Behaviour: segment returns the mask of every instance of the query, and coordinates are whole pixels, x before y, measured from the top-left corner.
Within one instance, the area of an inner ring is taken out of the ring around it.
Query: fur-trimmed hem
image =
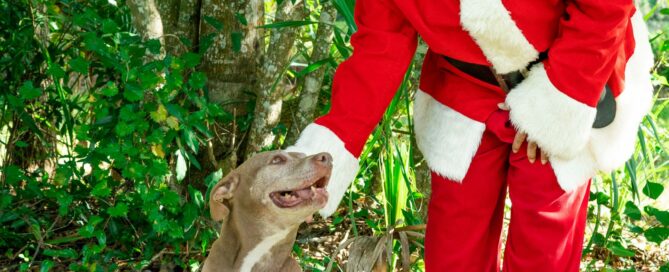
[[[557,158],[551,158],[550,162],[557,179],[559,186],[565,191],[571,191],[581,186],[594,176],[597,172],[596,166],[593,158],[591,154],[588,150],[584,150],[576,156],[568,160],[564,160]]]
[[[569,159],[584,151],[592,130],[592,126],[596,113],[596,109],[571,98],[557,89],[550,81],[542,64],[537,64],[532,69],[526,79],[508,94],[506,102],[511,109],[510,114],[511,121],[518,130],[528,134],[528,139],[537,143],[549,156],[564,159]]]
[[[530,63],[538,58],[539,53],[527,39],[520,29],[513,20],[509,12],[503,4],[501,0],[461,0],[460,9],[461,9],[460,16],[461,24],[479,46],[486,57],[497,71],[498,73],[503,74],[519,70],[526,67]]]
[[[648,32],[641,13],[637,11],[631,19],[635,42],[635,50],[627,63],[625,71],[625,86],[623,92],[616,98],[617,106],[617,114],[612,123],[606,127],[599,129],[594,129],[590,141],[590,148],[596,159],[598,169],[608,172],[620,166],[631,157],[635,149],[638,128],[644,117],[648,113],[652,106],[653,88],[650,74],[654,61],[652,50],[648,41]]]
[[[356,176],[359,169],[359,161],[345,147],[344,143],[336,134],[326,127],[318,124],[312,123],[303,130],[295,145],[288,147],[285,151],[294,152],[300,152],[309,155],[321,152],[329,152],[333,159],[333,168],[331,177],[327,189],[329,196],[326,206],[320,210],[320,214],[326,218],[335,212],[345,193]]]
[[[440,175],[454,181],[461,182],[467,173],[472,160],[478,148],[485,129],[485,124],[471,119],[433,99],[429,94],[419,90],[416,94],[414,104],[414,128],[417,144],[423,155],[430,169]]]
[[[635,39],[635,51],[626,64],[625,73],[625,86],[623,91],[616,99],[617,110],[615,120],[606,127],[592,130],[588,143],[587,148],[576,156],[568,160],[564,160],[557,158],[551,158],[551,163],[561,188],[566,191],[574,189],[584,183],[599,171],[609,172],[622,165],[631,157],[635,150],[638,128],[644,117],[651,108],[653,88],[651,81],[650,72],[654,63],[654,59],[648,39],[648,32],[640,12],[636,12],[631,20]]]

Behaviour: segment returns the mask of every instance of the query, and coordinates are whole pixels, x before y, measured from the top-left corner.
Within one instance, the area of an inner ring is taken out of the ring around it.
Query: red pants
[[[565,192],[559,186],[550,164],[542,165],[539,160],[533,164],[528,161],[524,145],[518,153],[510,152],[515,131],[508,121],[508,113],[499,111],[492,114],[486,123],[486,129],[480,146],[462,183],[457,183],[432,173],[432,194],[428,210],[428,220],[425,243],[425,263],[427,272],[450,271],[463,271],[484,272],[500,270],[500,234],[502,229],[507,186],[512,204],[510,225],[503,263],[504,271],[515,272],[533,271],[550,272],[578,271],[581,257],[589,191],[589,182],[575,191]]]

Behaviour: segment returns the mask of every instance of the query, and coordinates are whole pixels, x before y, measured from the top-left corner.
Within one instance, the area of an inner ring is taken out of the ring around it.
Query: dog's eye
[[[285,157],[281,155],[276,155],[278,156],[273,157],[271,161],[269,162],[272,164],[281,164],[285,162],[286,160],[286,158]]]

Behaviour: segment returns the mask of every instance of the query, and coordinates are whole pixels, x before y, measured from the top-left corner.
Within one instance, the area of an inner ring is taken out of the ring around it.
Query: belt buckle
[[[506,75],[503,75],[499,74],[492,66],[490,68],[498,84],[503,91],[508,94],[510,91],[510,87],[507,81],[504,77]],[[525,67],[521,69],[520,70],[508,73],[507,75],[518,72],[519,73],[520,73],[523,79],[527,78],[529,72],[527,68],[528,67]]]

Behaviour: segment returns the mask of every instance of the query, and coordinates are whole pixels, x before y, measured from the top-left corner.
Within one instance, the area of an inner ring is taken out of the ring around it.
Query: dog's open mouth
[[[325,203],[327,200],[328,194],[325,188],[329,180],[329,176],[323,176],[307,183],[307,185],[294,190],[282,191],[277,191],[270,193],[270,197],[275,205],[281,208],[288,208],[295,207],[303,203],[310,203],[314,201],[321,203]]]

